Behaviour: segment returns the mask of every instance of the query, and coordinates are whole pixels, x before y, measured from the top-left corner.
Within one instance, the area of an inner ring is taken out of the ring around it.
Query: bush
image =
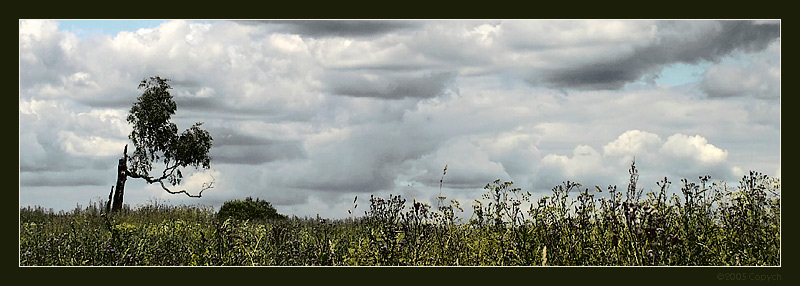
[[[781,265],[781,181],[753,171],[743,177],[737,186],[730,187],[725,182],[709,183],[710,177],[701,175],[695,182],[683,178],[676,191],[669,189],[672,184],[666,177],[657,183],[658,188],[645,193],[638,180],[638,170],[631,164],[629,185],[618,189],[616,185],[585,187],[579,183],[568,181],[552,189],[552,194],[533,201],[510,181],[496,180],[486,185],[486,194],[472,205],[475,211],[468,223],[460,224],[454,220],[456,211],[462,211],[457,200],[433,210],[429,204],[414,200],[411,206],[400,195],[389,195],[389,199],[371,196],[365,216],[340,220],[301,218],[283,219],[268,202],[252,198],[226,202],[217,214],[211,208],[152,204],[113,213],[100,213],[103,203],[57,212],[39,207],[19,207],[19,266],[47,265],[160,266],[196,265],[236,266],[368,265],[383,266],[501,266],[505,265],[604,266],[740,266]]]
[[[256,198],[254,201],[252,197],[248,197],[244,200],[238,200],[228,201],[224,203],[217,214],[218,218],[223,219],[231,218],[241,220],[258,220],[281,219],[286,219],[288,216],[278,213],[276,209],[267,201]]]

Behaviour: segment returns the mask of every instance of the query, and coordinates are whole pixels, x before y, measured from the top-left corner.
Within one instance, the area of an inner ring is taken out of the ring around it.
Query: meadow
[[[194,206],[176,206],[154,203],[113,213],[106,212],[102,202],[68,211],[56,212],[39,207],[20,207],[19,232],[19,264],[23,266],[46,265],[69,266],[92,265],[115,266],[332,266],[355,265],[386,266],[509,266],[513,265],[530,266],[685,266],[702,265],[725,266],[739,265],[756,266],[781,264],[780,180],[755,172],[748,173],[734,186],[702,176],[695,180],[682,179],[675,187],[666,177],[645,193],[638,181],[638,171],[633,163],[629,171],[630,180],[624,189],[613,185],[603,188],[568,181],[554,187],[549,195],[533,201],[530,194],[514,187],[513,182],[492,181],[484,187],[486,194],[472,202],[472,215],[467,221],[458,218],[463,209],[460,202],[441,199],[438,207],[392,195],[385,198],[370,196],[368,209],[363,214],[345,219],[305,218],[274,216],[253,217],[229,215],[238,211],[215,212],[213,208]]]

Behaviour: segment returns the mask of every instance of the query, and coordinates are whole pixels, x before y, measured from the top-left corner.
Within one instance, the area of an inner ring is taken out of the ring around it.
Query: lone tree
[[[185,190],[173,191],[165,184],[168,183],[174,187],[180,183],[183,177],[180,168],[188,166],[208,169],[210,165],[209,153],[213,139],[207,131],[200,128],[202,122],[195,123],[193,126],[179,134],[176,125],[169,121],[177,108],[172,96],[169,92],[170,87],[168,80],[157,76],[144,79],[137,88],[144,90],[130,110],[127,120],[134,127],[129,136],[133,143],[135,149],[132,156],[128,156],[127,145],[125,145],[122,158],[119,159],[116,187],[112,186],[106,210],[117,211],[122,209],[125,184],[128,177],[133,178],[144,179],[148,184],[158,183],[167,192],[171,194],[183,193],[190,197],[201,198],[203,191],[213,188],[213,176],[211,182],[204,183],[200,191],[195,195],[191,194]],[[153,170],[153,163],[163,162],[163,169],[161,174],[154,176],[149,173]]]

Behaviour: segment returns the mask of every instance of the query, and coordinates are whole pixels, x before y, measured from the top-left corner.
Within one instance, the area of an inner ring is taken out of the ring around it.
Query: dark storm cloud
[[[281,26],[290,32],[311,37],[367,37],[413,28],[422,24],[417,22],[390,20],[346,20],[342,21],[326,20],[290,20],[282,21],[278,20],[276,21],[247,21],[251,23],[276,24]]]
[[[300,158],[305,156],[304,150],[300,142],[296,141],[291,141],[271,140],[250,135],[242,134],[234,130],[226,128],[213,128],[209,131],[214,139],[211,151],[211,155],[215,163],[220,163],[254,165],[280,160]]]
[[[283,120],[296,121],[300,121],[307,120],[315,115],[314,110],[287,111],[281,110],[281,106],[268,106],[264,107],[260,106],[235,105],[223,98],[217,97],[200,98],[198,97],[176,97],[175,101],[178,107],[177,114],[187,114],[185,112],[191,112],[195,121],[208,121],[212,118],[223,118],[226,120],[255,119],[271,121],[272,120],[279,121]]]
[[[754,21],[722,21],[722,31],[713,39],[718,43],[712,51],[717,56],[726,54],[734,50],[739,49],[748,52],[754,52],[759,51],[765,48],[774,40],[780,37],[780,22],[766,23],[758,23]],[[705,45],[710,45],[709,40],[706,40]]]
[[[102,108],[110,108],[129,109],[136,101],[138,97],[145,91],[137,88],[138,83],[137,79],[131,79],[126,82],[126,86],[115,86],[116,89],[107,88],[106,90],[99,92],[98,96],[77,98],[76,101],[89,107]],[[178,104],[178,110],[188,109],[205,110],[211,110],[219,108],[220,104],[219,99],[195,96],[198,92],[204,86],[195,81],[187,80],[176,80],[166,77],[170,80],[169,83],[172,88],[169,91],[172,96],[174,101]]]
[[[754,21],[723,21],[709,22],[663,21],[658,23],[659,38],[648,45],[635,48],[633,52],[616,58],[593,60],[589,62],[547,71],[527,79],[530,84],[543,84],[550,87],[587,90],[592,89],[620,89],[627,83],[636,81],[646,74],[656,72],[666,65],[674,63],[686,63],[693,64],[702,61],[716,61],[735,51],[754,52],[762,50],[780,36],[780,23],[758,23]]]
[[[329,75],[326,80],[329,89],[333,94],[357,97],[369,97],[389,99],[418,98],[431,98],[440,95],[448,86],[456,76],[456,72],[445,72],[433,73],[422,76],[401,75],[389,74],[379,74],[357,71],[342,72]]]
[[[779,23],[760,24],[754,21],[718,21],[709,23],[703,22],[667,21],[659,23],[659,30],[665,30],[664,35],[655,43],[637,50],[629,60],[634,63],[640,62],[639,65],[672,63],[672,62],[695,63],[701,61],[716,61],[734,51],[754,52],[762,50],[780,36],[780,27]],[[699,25],[706,28],[701,31],[695,32],[691,31],[698,28],[693,27]]]
[[[537,84],[543,81],[546,85],[556,88],[571,88],[588,90],[595,89],[609,90],[622,88],[626,83],[635,81],[641,77],[646,71],[644,70],[647,66],[621,60],[611,62],[590,64],[577,67],[550,71],[540,78],[526,80],[532,84]]]
[[[302,147],[296,142],[272,142],[272,143],[256,146],[226,146],[216,147],[211,150],[211,155],[215,163],[231,164],[258,165],[264,163],[280,160],[299,158],[303,157],[304,153]]]
[[[347,216],[339,201],[350,202],[357,193],[360,206],[371,193],[415,194],[435,203],[444,164],[449,164],[442,194],[454,199],[453,189],[479,192],[493,179],[511,180],[526,190],[546,192],[564,179],[625,183],[629,150],[643,170],[643,183],[647,174],[674,176],[676,170],[692,173],[713,170],[715,179],[750,165],[780,174],[779,140],[780,101],[749,98],[780,96],[780,61],[751,65],[756,57],[780,54],[779,24],[742,21],[496,21],[272,21],[265,23],[169,21],[156,28],[94,39],[77,37],[47,21],[20,21],[20,203],[49,206],[66,203],[68,208],[97,196],[105,197],[114,181],[116,164],[130,131],[125,116],[138,95],[137,83],[149,75],[170,77],[178,110],[173,119],[180,131],[200,120],[213,138],[211,170],[199,170],[185,181],[189,192],[212,174],[218,187],[204,194],[203,202],[218,206],[229,199],[256,196],[284,207],[280,212],[295,215]],[[733,54],[734,64],[705,72],[705,83],[690,93],[678,88],[649,85],[628,89],[625,84],[658,75],[663,68],[679,62],[699,67],[725,64]],[[175,202],[195,204],[195,199],[171,196],[141,180],[129,180],[127,201],[134,205],[161,194]],[[654,133],[618,146],[619,153],[604,152],[604,146],[629,129]],[[672,153],[660,153],[662,143],[635,147],[649,137],[660,137],[662,142],[679,131],[688,135],[673,143]],[[698,106],[695,95],[705,90],[711,96],[742,96],[739,100],[707,100]],[[773,80],[778,92],[760,90],[766,80]],[[546,87],[578,90],[568,96]],[[705,138],[717,149],[696,143]],[[709,165],[692,158],[711,158]],[[721,150],[731,155],[713,157]],[[732,93],[719,93],[727,86]],[[763,71],[771,75],[752,76]]]

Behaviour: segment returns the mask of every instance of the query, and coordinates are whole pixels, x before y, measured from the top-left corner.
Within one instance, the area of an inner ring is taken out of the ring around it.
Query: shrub
[[[657,183],[658,188],[645,193],[638,182],[638,171],[632,163],[628,187],[586,187],[570,180],[553,188],[552,194],[533,201],[511,182],[494,181],[486,185],[487,194],[473,205],[475,212],[468,223],[456,224],[454,211],[462,211],[457,200],[435,209],[428,204],[414,200],[411,206],[399,194],[383,198],[370,195],[369,210],[361,217],[338,220],[303,218],[283,219],[268,202],[252,198],[226,202],[218,212],[202,207],[172,206],[156,203],[112,213],[101,213],[103,202],[70,211],[55,211],[37,207],[20,207],[19,236],[19,266],[39,265],[170,266],[184,265],[251,266],[349,265],[432,266],[478,265],[487,266],[517,265],[656,266],[732,266],[781,265],[781,181],[753,171],[744,176],[737,187],[730,187],[724,182],[709,184],[710,177],[702,176],[695,182],[683,178],[677,190],[669,191],[671,183],[666,177]]]
[[[254,201],[252,197],[248,197],[244,200],[234,200],[225,202],[221,207],[217,215],[218,218],[223,219],[231,218],[241,220],[259,220],[282,219],[286,219],[288,216],[278,213],[276,209],[267,201],[256,198]]]

